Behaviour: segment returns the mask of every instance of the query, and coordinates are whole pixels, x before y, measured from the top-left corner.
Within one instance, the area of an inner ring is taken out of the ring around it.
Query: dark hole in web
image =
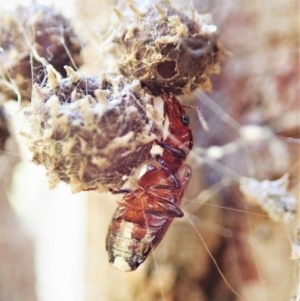
[[[165,79],[169,79],[172,78],[177,74],[176,69],[176,61],[172,60],[168,60],[157,64],[157,72],[160,76],[161,77]]]

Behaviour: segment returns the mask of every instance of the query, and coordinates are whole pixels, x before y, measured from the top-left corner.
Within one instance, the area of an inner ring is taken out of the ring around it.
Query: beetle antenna
[[[204,117],[201,112],[200,108],[196,106],[190,105],[182,105],[182,107],[195,110],[197,113],[198,119],[201,125],[205,131],[209,131],[209,128],[207,123]]]

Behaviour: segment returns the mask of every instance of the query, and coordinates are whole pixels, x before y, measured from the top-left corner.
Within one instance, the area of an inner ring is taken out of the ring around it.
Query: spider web
[[[115,206],[109,195],[89,193],[90,200],[87,206],[87,247],[90,253],[87,262],[87,282],[86,295],[90,301],[102,298],[121,300],[206,300],[276,300],[298,300],[299,293],[292,297],[299,281],[299,261],[290,262],[291,245],[295,240],[296,223],[287,224],[270,221],[266,213],[257,206],[249,203],[238,187],[241,177],[248,177],[260,180],[276,180],[286,173],[290,175],[289,189],[293,195],[299,195],[299,109],[297,83],[299,79],[296,68],[297,58],[296,53],[297,37],[295,16],[289,22],[282,14],[289,16],[294,7],[291,0],[285,4],[268,0],[261,8],[255,0],[242,9],[243,1],[223,3],[214,0],[209,6],[205,3],[194,3],[204,12],[212,12],[223,42],[232,54],[224,64],[222,74],[213,79],[213,92],[208,94],[197,91],[192,99],[181,100],[199,106],[210,130],[206,132],[202,130],[196,115],[190,111],[195,145],[188,162],[193,166],[193,177],[183,207],[187,218],[172,224],[162,244],[153,252],[152,259],[132,275],[123,274],[108,267],[104,244],[106,229]],[[99,34],[106,18],[104,7],[96,3],[79,2],[71,15],[75,25],[89,43],[83,49],[84,63],[80,72],[94,74],[104,67],[99,51],[103,40]],[[61,240],[51,252],[57,252],[63,248]],[[62,215],[60,227],[67,223],[67,217]],[[57,267],[59,274],[64,267]],[[106,2],[106,8],[113,4]],[[104,18],[99,21],[101,12]],[[284,34],[287,39],[282,41]]]

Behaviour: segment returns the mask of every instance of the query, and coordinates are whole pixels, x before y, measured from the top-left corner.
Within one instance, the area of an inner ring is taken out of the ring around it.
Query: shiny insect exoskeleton
[[[157,145],[161,146],[163,151],[161,155],[157,156],[153,160],[153,164],[149,163],[146,171],[138,180],[138,189],[126,193],[115,212],[107,234],[106,243],[106,248],[108,252],[109,262],[118,269],[125,271],[133,271],[144,261],[152,250],[157,246],[164,236],[170,224],[175,217],[182,217],[183,213],[179,206],[190,179],[191,175],[191,167],[183,163],[193,146],[193,140],[192,133],[189,127],[189,119],[180,103],[173,94],[167,95],[165,92],[162,96],[164,103],[164,113],[165,119],[164,124],[168,131],[161,141],[156,141]]]

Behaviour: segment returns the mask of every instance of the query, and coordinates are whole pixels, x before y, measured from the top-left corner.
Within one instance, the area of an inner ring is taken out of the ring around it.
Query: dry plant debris
[[[82,77],[71,68],[66,68],[69,73],[69,78],[59,79],[59,75],[51,66],[48,70],[48,84],[44,87],[34,86],[31,105],[23,110],[25,127],[22,133],[33,155],[33,162],[46,167],[50,188],[54,188],[60,181],[70,184],[73,193],[94,187],[99,190],[105,190],[105,188],[120,189],[130,174],[132,170],[148,159],[153,141],[157,137],[159,120],[149,102],[153,99],[141,89],[138,81],[129,82],[122,76],[109,78],[89,77]]]
[[[148,160],[153,141],[161,136],[163,117],[153,106],[153,96],[161,94],[163,90],[180,94],[190,94],[195,88],[210,89],[209,75],[218,72],[218,63],[223,51],[218,40],[216,26],[206,21],[209,17],[199,15],[192,7],[188,16],[178,11],[166,2],[149,5],[143,13],[130,4],[124,15],[118,12],[119,20],[116,25],[111,23],[109,45],[116,50],[108,54],[113,58],[113,65],[119,67],[113,73],[110,65],[96,75],[81,75],[70,67],[78,68],[82,62],[79,39],[66,19],[51,8],[34,4],[28,7],[22,7],[3,21],[6,25],[0,42],[3,50],[1,60],[8,60],[1,75],[2,79],[0,89],[3,99],[17,98],[24,100],[31,99],[31,103],[23,111],[23,124],[22,135],[29,149],[33,154],[32,161],[46,168],[50,188],[54,188],[61,181],[70,184],[72,192],[93,189],[104,191],[108,189],[119,189],[140,165]],[[103,50],[103,61],[107,60]]]
[[[0,20],[0,64],[0,91],[4,99],[11,99],[16,97],[16,91],[23,100],[31,100],[32,84],[36,82],[41,84],[44,80],[46,75],[45,68],[45,64],[50,64],[63,76],[67,75],[63,66],[68,65],[78,68],[83,62],[80,53],[82,46],[69,21],[52,7],[35,4],[28,6],[21,6],[11,13],[7,13],[3,12]]]
[[[276,221],[287,222],[291,221],[294,217],[296,212],[297,205],[297,201],[295,197],[287,191],[288,183],[288,174],[284,174],[283,177],[275,181],[263,180],[265,181],[258,181],[252,178],[241,178],[240,183],[240,189],[249,199],[254,201],[262,207],[267,213],[272,220]]]
[[[219,72],[219,61],[224,51],[217,37],[217,27],[212,24],[208,15],[200,15],[197,11],[192,8],[186,10],[187,14],[178,11],[171,4],[166,1],[162,1],[149,6],[140,11],[130,5],[128,10],[123,13],[117,11],[119,20],[112,28],[112,32],[110,38],[114,46],[115,56],[120,58],[117,61],[119,70],[127,77],[140,80],[144,86],[148,87],[151,92],[156,95],[160,95],[163,88],[176,94],[190,94],[194,89],[199,88],[203,90],[210,90],[211,86],[209,75]]]

